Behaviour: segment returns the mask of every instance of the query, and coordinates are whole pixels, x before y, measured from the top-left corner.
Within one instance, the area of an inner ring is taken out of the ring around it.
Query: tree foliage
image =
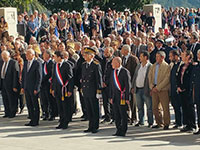
[[[72,11],[74,10],[79,11],[83,9],[83,1],[81,0],[39,0],[39,2],[45,6],[45,7],[53,12],[57,12],[61,10],[67,10]]]
[[[25,11],[29,12],[33,12],[34,10],[38,10],[40,13],[45,12],[47,12],[47,9],[42,5],[41,4],[38,0],[0,0],[0,7],[16,7],[19,13],[21,13]]]
[[[101,6],[99,7],[105,10],[109,8],[115,9],[121,11],[122,11],[127,8],[131,10],[137,10],[143,7],[143,5],[151,3],[152,0],[89,0],[89,6],[92,7],[96,5]]]

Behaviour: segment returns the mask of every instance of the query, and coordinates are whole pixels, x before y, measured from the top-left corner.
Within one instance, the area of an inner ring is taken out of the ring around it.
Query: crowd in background
[[[20,108],[19,112],[22,113],[25,105],[24,99],[23,82],[23,75],[24,65],[27,61],[27,51],[35,57],[40,64],[41,70],[44,71],[44,64],[50,59],[55,61],[55,57],[60,57],[68,61],[73,72],[73,87],[80,95],[80,99],[83,115],[82,117],[85,121],[89,119],[87,103],[85,104],[83,92],[82,68],[86,59],[84,50],[90,48],[95,52],[94,60],[101,66],[102,84],[98,97],[99,100],[103,100],[104,114],[102,123],[116,121],[115,111],[112,107],[112,87],[109,82],[112,76],[113,67],[111,63],[114,58],[118,58],[117,62],[129,71],[130,75],[131,88],[130,95],[130,103],[127,103],[127,110],[128,122],[137,126],[144,126],[144,103],[146,103],[148,127],[157,128],[163,127],[165,130],[169,129],[170,121],[169,103],[171,102],[175,113],[175,124],[172,128],[179,128],[183,132],[196,130],[196,117],[198,121],[198,131],[193,133],[200,134],[200,96],[198,91],[200,78],[200,42],[200,9],[178,8],[162,9],[162,26],[155,32],[156,19],[151,12],[147,13],[143,11],[136,11],[130,12],[127,8],[124,12],[120,12],[110,9],[104,12],[97,7],[88,12],[67,12],[63,10],[48,17],[45,13],[40,14],[36,11],[30,15],[24,13],[18,15],[18,24],[24,25],[25,35],[20,35],[16,38],[8,33],[8,24],[2,16],[0,22],[0,50],[2,54],[10,57],[18,62],[19,68],[19,82],[20,86],[19,90],[15,89],[17,94],[17,99],[14,105],[14,111],[9,114],[5,114],[5,117],[15,117],[17,110],[15,107]],[[41,103],[42,115],[44,120],[53,120],[58,116],[60,112],[55,101],[55,97],[51,92],[48,98],[52,100],[42,99],[43,95],[40,91],[39,95]],[[76,111],[76,97],[72,95],[70,106],[70,118]],[[4,92],[3,99],[5,108],[9,110],[11,103]],[[3,81],[5,76],[3,62],[1,76]],[[41,92],[44,85],[41,80]],[[122,121],[125,116],[120,113]],[[194,113],[197,108],[197,115]],[[154,126],[154,117],[156,122]],[[4,51],[9,53],[2,53]]]

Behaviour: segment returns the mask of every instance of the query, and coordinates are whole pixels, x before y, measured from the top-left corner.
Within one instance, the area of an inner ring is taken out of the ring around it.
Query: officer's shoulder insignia
[[[94,64],[100,64],[98,60],[94,60],[94,62],[93,60]]]

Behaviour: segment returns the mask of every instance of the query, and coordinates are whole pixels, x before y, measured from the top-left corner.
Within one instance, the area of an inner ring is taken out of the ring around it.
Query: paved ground
[[[23,125],[28,121],[27,118],[26,113],[18,116],[14,119],[2,119],[3,112],[0,112],[0,150],[65,150],[105,150],[113,150],[117,149],[122,150],[128,150],[145,149],[149,150],[156,149],[160,150],[164,149],[171,150],[185,150],[200,149],[200,136],[195,136],[190,133],[181,133],[177,130],[173,130],[171,129],[167,131],[155,129],[150,129],[147,127],[139,127],[129,126],[128,132],[126,137],[115,137],[111,136],[115,131],[114,125],[110,125],[100,124],[100,132],[93,134],[87,134],[82,132],[87,128],[87,122],[81,122],[79,117],[75,115],[73,121],[67,130],[56,130],[55,128],[58,122],[58,119],[52,122],[44,121],[40,121],[40,126],[36,127],[27,127]]]

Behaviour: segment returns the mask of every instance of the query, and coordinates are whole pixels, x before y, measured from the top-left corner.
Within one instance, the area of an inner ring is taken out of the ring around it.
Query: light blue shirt
[[[157,85],[157,80],[159,68],[160,65],[158,63],[156,64],[155,73],[154,84]]]

